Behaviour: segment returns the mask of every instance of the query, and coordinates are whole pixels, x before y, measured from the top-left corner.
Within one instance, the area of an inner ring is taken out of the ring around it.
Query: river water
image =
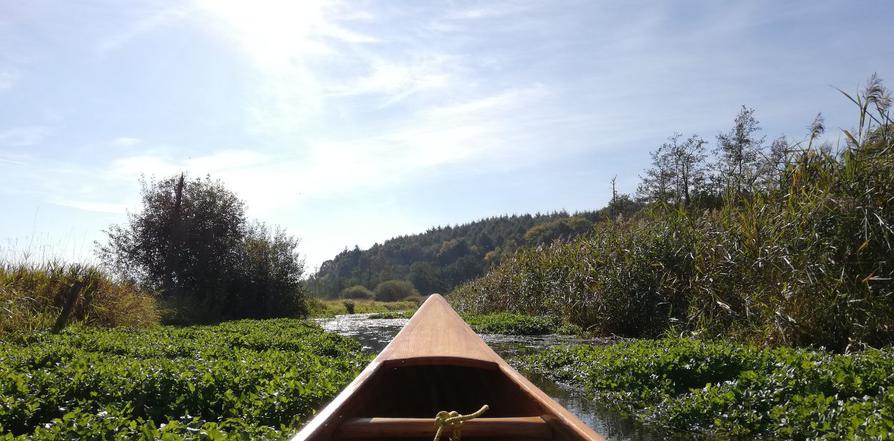
[[[667,435],[661,435],[646,428],[632,419],[625,417],[600,406],[597,402],[586,397],[583,391],[565,384],[558,383],[538,375],[522,371],[525,376],[560,404],[604,437],[619,440],[652,440],[665,439]],[[368,314],[351,314],[316,320],[326,330],[357,339],[363,346],[364,350],[373,353],[379,353],[409,320],[407,319],[371,319]],[[532,353],[554,345],[574,343],[606,344],[605,340],[586,340],[570,336],[557,335],[529,336],[518,336],[494,334],[480,335],[499,355],[508,360],[514,356]]]

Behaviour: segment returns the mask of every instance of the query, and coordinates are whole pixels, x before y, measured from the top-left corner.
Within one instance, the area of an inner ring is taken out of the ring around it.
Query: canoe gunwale
[[[603,441],[603,438],[519,373],[489,347],[449,305],[443,297],[432,293],[407,324],[364,370],[305,426],[293,437],[291,441],[330,441],[338,439],[340,427],[345,422],[358,422],[362,419],[381,422],[382,414],[372,416],[368,405],[365,410],[363,404],[370,404],[369,397],[364,397],[363,392],[383,374],[402,375],[394,372],[402,368],[417,369],[428,366],[460,369],[465,368],[481,369],[504,378],[522,393],[525,400],[537,409],[551,434],[551,439]],[[507,414],[511,418],[529,418],[533,415]]]

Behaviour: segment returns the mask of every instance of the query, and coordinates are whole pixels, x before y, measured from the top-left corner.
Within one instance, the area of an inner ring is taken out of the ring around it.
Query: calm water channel
[[[592,400],[587,399],[582,392],[576,388],[563,384],[523,371],[527,378],[567,409],[606,438],[621,440],[651,440],[666,439],[666,435],[658,434],[643,427],[631,419],[624,417],[599,406]],[[342,315],[327,319],[318,319],[317,322],[326,330],[354,338],[362,343],[366,352],[377,353],[382,350],[407,322],[407,319],[370,319],[368,314]],[[516,336],[493,334],[485,334],[480,336],[499,354],[507,360],[516,355],[532,353],[554,345],[581,342],[598,342],[584,340],[569,336],[554,335],[534,336]]]

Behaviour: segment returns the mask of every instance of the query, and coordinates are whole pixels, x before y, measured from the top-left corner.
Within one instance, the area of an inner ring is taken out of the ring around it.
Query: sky
[[[894,1],[458,1],[176,0],[164,1],[0,0],[0,257],[89,261],[104,229],[140,209],[140,177],[166,177],[180,172],[219,179],[246,202],[248,216],[284,228],[299,239],[310,270],[348,246],[365,248],[393,237],[503,214],[599,209],[609,201],[613,176],[623,192],[634,192],[650,152],[676,131],[712,139],[730,126],[741,105],[753,106],[766,136],[802,139],[815,115],[823,111],[831,143],[856,122],[854,108],[834,87],[854,92],[873,73],[894,82],[894,47],[891,43]]]

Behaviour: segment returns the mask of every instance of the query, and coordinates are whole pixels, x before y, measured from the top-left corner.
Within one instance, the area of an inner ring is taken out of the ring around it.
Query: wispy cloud
[[[507,16],[520,14],[530,10],[536,6],[536,2],[524,1],[504,2],[489,2],[486,4],[476,4],[471,7],[447,13],[444,18],[448,20],[476,20],[498,18],[502,18]]]
[[[517,165],[537,159],[531,155],[514,156],[520,150],[513,142],[514,119],[550,95],[541,85],[530,89],[508,91],[490,97],[454,103],[418,113],[404,126],[373,136],[331,136],[326,140],[311,142],[301,155],[280,151],[263,152],[251,149],[231,149],[188,158],[178,157],[178,148],[162,147],[141,150],[140,154],[119,156],[94,174],[107,183],[96,187],[101,188],[109,186],[133,188],[135,176],[166,177],[185,171],[195,176],[209,175],[225,181],[227,185],[248,201],[254,213],[264,213],[282,206],[285,199],[291,205],[300,205],[306,201],[331,199],[398,186],[415,178],[465,163],[499,159],[504,162]],[[120,209],[121,194],[109,194],[106,199],[98,192],[56,199],[73,208],[98,211]]]
[[[36,125],[30,126],[16,127],[3,130],[0,130],[0,148],[26,147],[34,145],[43,141],[51,132],[51,128],[46,126]]]
[[[13,165],[25,165],[25,162],[20,160],[10,158],[6,157],[0,156],[0,163],[3,163]]]
[[[125,204],[120,204],[103,202],[56,198],[51,198],[48,202],[55,205],[73,208],[84,211],[101,213],[118,214],[124,213],[129,207]]]
[[[141,36],[183,19],[190,14],[191,10],[187,5],[178,3],[174,6],[166,6],[150,12],[139,18],[134,22],[122,27],[123,31],[109,36],[99,41],[95,49],[98,56],[104,56],[124,46],[131,41]]]
[[[120,148],[131,148],[139,146],[142,142],[142,140],[134,137],[122,136],[123,137],[118,137],[112,140],[110,143],[112,146]]]
[[[505,200],[528,200],[524,206],[498,198],[490,212],[560,208],[550,195],[570,173],[618,173],[631,187],[650,150],[675,131],[696,132],[707,138],[730,122],[741,103],[757,107],[769,135],[801,126],[820,109],[835,126],[838,97],[821,98],[827,84],[854,85],[874,70],[889,80],[891,65],[887,58],[847,48],[885,39],[883,13],[869,14],[843,1],[824,1],[805,6],[767,0],[738,4],[513,0],[476,1],[352,0],[138,0],[131,2],[96,0],[87,5],[20,2],[0,18],[0,96],[26,99],[0,110],[0,211],[50,205],[55,224],[68,226],[54,214],[77,209],[86,229],[98,230],[125,207],[139,207],[139,175],[165,177],[181,171],[218,178],[245,199],[254,216],[286,223],[319,244],[312,259],[322,260],[345,244],[368,243],[439,222],[457,222],[480,217],[480,194],[463,193],[455,199],[472,202],[438,218],[412,219],[417,201],[430,199],[420,188],[436,189],[460,180],[475,181],[475,193],[515,182]],[[562,196],[580,207],[595,208],[609,191],[587,189]],[[0,217],[0,226],[18,236],[31,222]],[[384,203],[393,205],[356,223],[350,213]]]
[[[7,71],[0,71],[0,92],[10,89],[21,79],[21,74],[16,71],[5,70]]]
[[[443,55],[426,56],[419,59],[397,63],[378,58],[371,58],[368,73],[340,83],[331,83],[326,85],[328,95],[334,97],[352,97],[360,95],[383,95],[385,98],[381,105],[383,107],[397,103],[411,95],[428,90],[446,88],[450,83],[451,75],[448,71],[448,64],[457,60]]]
[[[335,133],[322,140],[310,142],[302,154],[297,155],[287,151],[228,150],[181,160],[176,159],[173,153],[177,149],[160,149],[156,152],[122,157],[112,161],[104,174],[118,180],[126,180],[138,175],[168,176],[184,170],[199,175],[209,173],[230,183],[240,192],[251,196],[251,203],[266,207],[274,205],[282,195],[270,189],[289,189],[305,198],[330,198],[345,194],[400,184],[414,176],[459,163],[499,157],[509,162],[521,162],[533,160],[530,154],[508,159],[521,148],[513,144],[517,118],[537,119],[526,109],[534,109],[551,94],[542,84],[526,89],[514,89],[491,96],[430,108],[414,114],[403,124],[393,130],[373,135],[365,134],[342,136]]]

